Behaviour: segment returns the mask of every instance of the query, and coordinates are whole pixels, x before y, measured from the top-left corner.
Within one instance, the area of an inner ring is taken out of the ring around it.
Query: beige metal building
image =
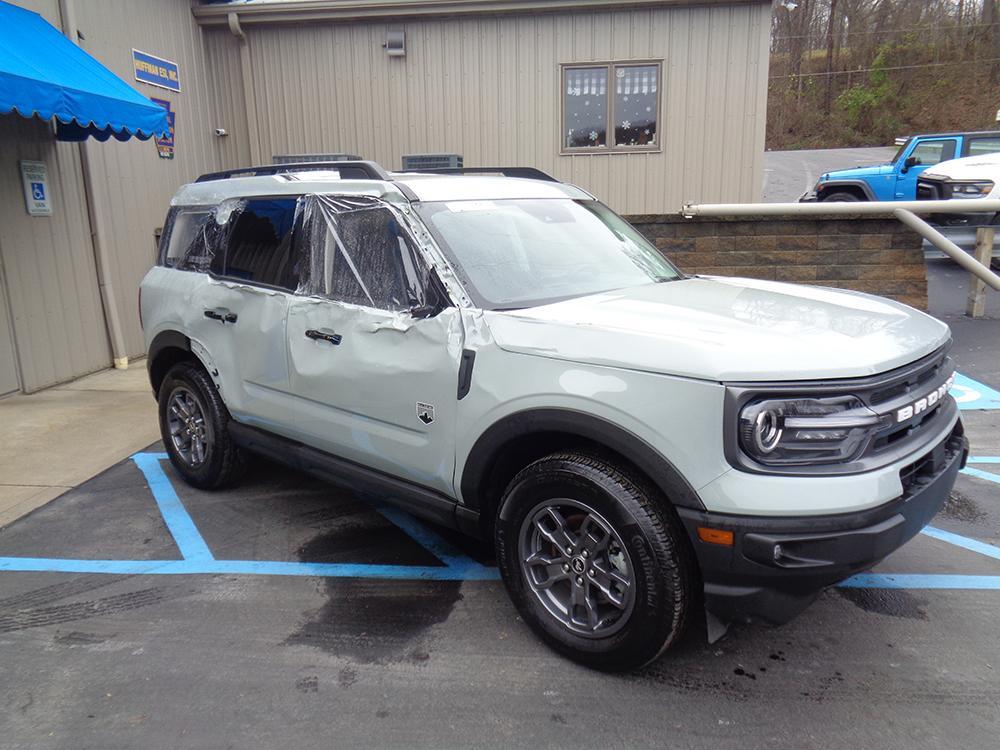
[[[189,0],[17,0],[66,32],[80,31],[82,47],[142,93],[169,101],[177,116],[174,158],[160,158],[152,141],[57,143],[51,124],[13,114],[0,116],[0,391],[34,390],[141,355],[144,349],[136,307],[137,285],[153,260],[153,235],[177,186],[204,172],[271,160],[277,154],[353,153],[399,169],[403,154],[457,154],[469,165],[529,165],[586,188],[623,213],[636,214],[674,213],[685,200],[734,202],[758,200],[762,175],[770,2],[722,0],[453,0],[256,0],[200,3]],[[24,209],[19,165],[23,159],[47,164],[54,208],[52,216],[29,216]],[[168,91],[133,80],[133,48],[177,63],[182,91]]]

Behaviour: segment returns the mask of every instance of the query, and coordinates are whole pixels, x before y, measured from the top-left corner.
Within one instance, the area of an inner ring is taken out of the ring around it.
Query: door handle
[[[223,323],[236,323],[238,318],[237,314],[231,312],[223,308],[218,309],[210,309],[204,310],[204,316],[210,319],[217,320]]]
[[[342,336],[339,334],[312,329],[305,331],[305,336],[309,339],[326,341],[333,345],[339,345],[342,340]]]

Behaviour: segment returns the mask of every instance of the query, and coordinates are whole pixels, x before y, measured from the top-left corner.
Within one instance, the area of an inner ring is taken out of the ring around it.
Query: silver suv
[[[942,506],[969,451],[956,404],[947,393],[953,374],[947,325],[904,305],[864,294],[744,279],[692,277],[681,273],[625,221],[584,191],[530,170],[488,170],[488,175],[387,173],[371,161],[245,169],[204,176],[174,196],[156,265],[141,284],[141,309],[163,438],[175,469],[196,488],[219,488],[236,480],[248,453],[262,454],[378,494],[417,515],[493,541],[504,582],[523,619],[552,647],[578,662],[610,671],[649,663],[674,643],[701,606],[713,639],[731,622],[758,619],[779,625],[801,611],[821,589],[879,561],[917,533]]]

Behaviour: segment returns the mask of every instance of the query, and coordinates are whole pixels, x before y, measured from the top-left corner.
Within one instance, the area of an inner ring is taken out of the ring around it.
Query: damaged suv
[[[953,374],[948,326],[903,304],[858,293],[743,279],[685,276],[627,223],[585,191],[529,170],[490,170],[494,175],[387,173],[371,161],[265,167],[207,175],[177,192],[165,224],[158,263],[141,284],[141,310],[164,443],[174,467],[192,486],[217,489],[236,480],[249,452],[265,455],[391,500],[418,516],[493,541],[503,580],[522,618],[552,647],[578,662],[609,671],[647,664],[670,647],[702,606],[713,638],[731,621],[787,622],[825,587],[876,563],[916,534],[942,506],[969,451],[955,401],[948,393]]]

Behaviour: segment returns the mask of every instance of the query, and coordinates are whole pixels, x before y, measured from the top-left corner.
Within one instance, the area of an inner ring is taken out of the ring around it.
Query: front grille
[[[880,414],[895,415],[897,410],[930,393],[947,379],[953,370],[951,361],[943,349],[930,356],[888,375],[891,379],[885,386],[873,388],[868,397],[868,406]],[[872,456],[898,447],[901,443],[909,441],[916,443],[929,430],[937,429],[943,406],[948,402],[948,398],[942,398],[932,405],[902,422],[893,421],[891,425],[877,433],[867,451]]]
[[[893,379],[892,383],[886,387],[873,390],[869,398],[869,406],[875,408],[885,403],[906,395],[919,393],[925,385],[940,377],[942,369],[949,360],[944,356],[944,352],[937,352],[929,358],[917,362],[913,368],[901,373],[899,377]]]
[[[916,192],[916,196],[918,200],[936,200],[940,199],[940,195],[939,186],[935,183],[924,180],[918,180]]]
[[[903,488],[903,498],[907,499],[934,480],[941,472],[957,455],[963,448],[962,439],[963,431],[962,422],[957,422],[954,429],[946,439],[916,461],[900,469],[900,481]]]

